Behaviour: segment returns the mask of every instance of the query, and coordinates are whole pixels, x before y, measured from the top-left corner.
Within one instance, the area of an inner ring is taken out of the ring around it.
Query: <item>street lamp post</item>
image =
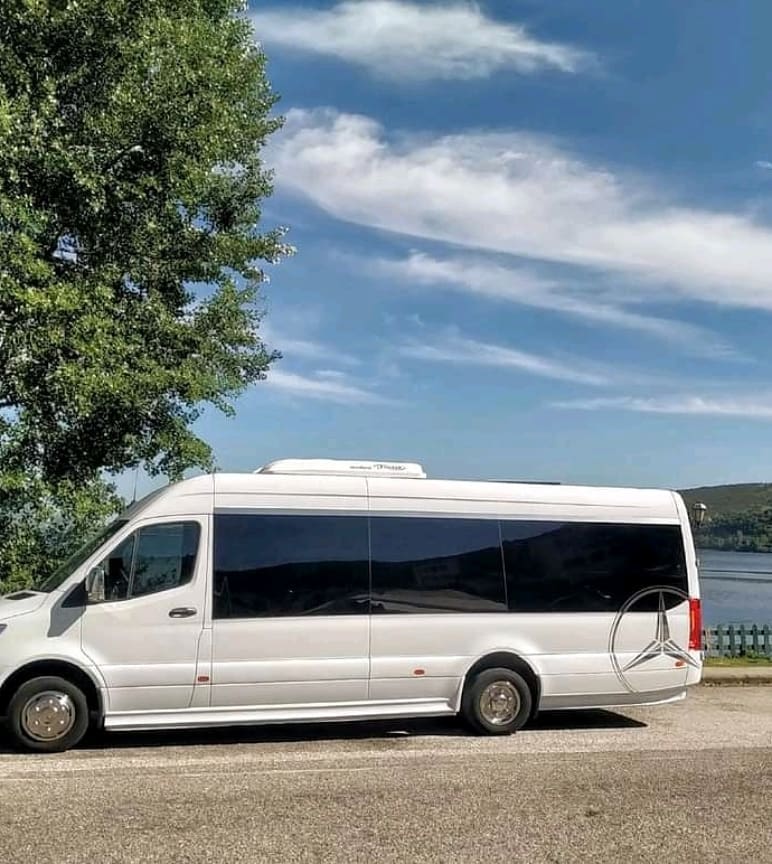
[[[704,522],[707,510],[707,506],[701,502],[695,502],[691,508],[692,523],[695,530],[699,530]],[[700,566],[700,561],[698,556],[696,561],[698,569]]]
[[[692,506],[692,514],[693,522],[696,527],[700,527],[703,523],[706,515],[707,507],[703,502],[695,502]]]

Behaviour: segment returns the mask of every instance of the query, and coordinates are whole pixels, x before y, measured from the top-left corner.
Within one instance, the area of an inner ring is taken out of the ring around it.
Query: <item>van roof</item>
[[[276,509],[363,509],[368,506],[374,512],[398,512],[405,509],[407,499],[414,503],[410,508],[425,512],[450,512],[470,515],[499,513],[553,515],[575,518],[618,518],[622,512],[634,520],[678,519],[678,495],[668,490],[640,488],[583,486],[493,481],[420,479],[415,477],[366,475],[354,472],[349,475],[262,471],[258,473],[220,473],[196,477],[171,485],[134,507],[156,513],[210,513],[216,494],[218,507],[250,507]]]

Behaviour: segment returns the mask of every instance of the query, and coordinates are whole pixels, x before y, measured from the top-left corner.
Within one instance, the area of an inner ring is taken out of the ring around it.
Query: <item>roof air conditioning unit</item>
[[[425,479],[427,475],[420,463],[388,462],[362,460],[313,459],[282,459],[267,464],[256,470],[256,474],[321,476],[330,475],[398,477],[414,479]]]

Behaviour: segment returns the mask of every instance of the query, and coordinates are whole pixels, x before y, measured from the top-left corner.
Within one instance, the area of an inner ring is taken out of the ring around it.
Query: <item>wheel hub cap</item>
[[[50,742],[64,737],[73,727],[76,717],[75,707],[70,697],[66,693],[51,691],[35,694],[25,705],[21,714],[21,722],[24,732],[30,737],[39,741]]]
[[[480,711],[483,718],[492,725],[506,725],[514,720],[520,709],[520,698],[517,690],[509,681],[503,680],[490,683],[483,691],[480,698]]]

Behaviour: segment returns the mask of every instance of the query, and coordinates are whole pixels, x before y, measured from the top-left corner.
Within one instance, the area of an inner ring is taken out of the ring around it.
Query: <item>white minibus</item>
[[[0,714],[16,746],[39,751],[61,751],[76,745],[90,728],[128,730],[451,715],[458,714],[478,733],[505,734],[518,730],[541,710],[621,706],[677,700],[701,678],[701,620],[697,566],[688,515],[680,495],[670,491],[515,483],[431,480],[418,464],[281,459],[251,474],[211,474],[167,486],[136,503],[37,587],[0,597]]]

